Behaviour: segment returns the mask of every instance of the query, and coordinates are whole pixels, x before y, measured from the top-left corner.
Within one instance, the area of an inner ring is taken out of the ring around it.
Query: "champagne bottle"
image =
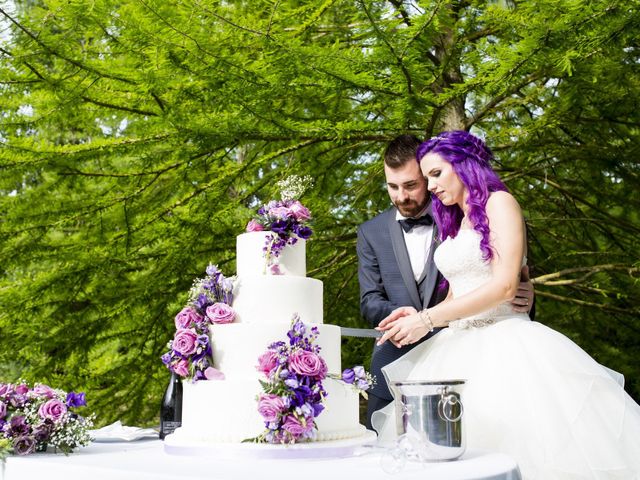
[[[173,431],[181,425],[182,411],[182,401],[183,391],[181,379],[176,373],[172,372],[170,382],[166,390],[162,401],[160,415],[160,431],[159,438],[163,440],[167,435],[173,433]]]

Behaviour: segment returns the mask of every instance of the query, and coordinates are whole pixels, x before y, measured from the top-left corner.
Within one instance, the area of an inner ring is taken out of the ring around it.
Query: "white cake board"
[[[290,445],[278,445],[254,443],[213,443],[178,440],[172,433],[164,438],[164,449],[166,453],[176,455],[200,456],[205,454],[208,458],[225,459],[244,459],[248,457],[274,459],[307,459],[340,458],[353,456],[357,449],[363,446],[373,444],[377,438],[376,433],[367,429],[361,436],[348,439],[329,441],[303,443]]]

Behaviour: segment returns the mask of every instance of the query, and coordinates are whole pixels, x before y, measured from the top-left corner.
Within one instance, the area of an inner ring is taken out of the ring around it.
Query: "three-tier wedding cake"
[[[265,428],[265,422],[257,408],[257,397],[263,391],[260,380],[265,381],[264,374],[257,370],[258,359],[272,342],[285,339],[293,317],[296,313],[305,325],[317,327],[317,343],[329,374],[339,377],[341,373],[341,334],[338,326],[323,324],[323,285],[321,281],[306,277],[306,242],[300,238],[294,245],[287,245],[279,254],[277,269],[265,268],[264,248],[267,236],[272,232],[258,231],[241,234],[237,238],[237,277],[234,285],[232,306],[236,313],[233,323],[215,324],[208,327],[213,356],[213,367],[224,374],[223,380],[183,381],[182,426],[166,439],[172,445],[199,443],[234,443],[257,437]],[[323,384],[326,395],[323,402],[324,409],[315,419],[317,427],[315,442],[354,438],[364,435],[366,430],[359,422],[359,406],[358,391],[351,386],[333,378],[325,378]]]

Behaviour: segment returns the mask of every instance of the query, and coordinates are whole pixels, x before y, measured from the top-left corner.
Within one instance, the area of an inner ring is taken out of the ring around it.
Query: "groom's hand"
[[[515,297],[511,303],[514,310],[520,313],[529,313],[533,305],[534,291],[534,287],[530,280],[528,267],[526,264],[522,269],[520,279],[521,280]]]

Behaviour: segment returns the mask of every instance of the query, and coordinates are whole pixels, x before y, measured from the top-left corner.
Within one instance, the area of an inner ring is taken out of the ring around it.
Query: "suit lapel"
[[[401,227],[395,217],[396,209],[391,209],[388,218],[388,226],[392,245],[398,266],[405,285],[415,307],[419,308],[421,304],[418,290],[411,266]]]
[[[438,235],[437,227],[434,225],[431,244],[423,275],[420,280],[426,276],[426,278],[423,284],[423,303],[422,307],[424,308],[428,307],[429,302],[436,287],[436,282],[438,275],[438,271],[433,259],[435,251],[439,243],[437,239]]]

